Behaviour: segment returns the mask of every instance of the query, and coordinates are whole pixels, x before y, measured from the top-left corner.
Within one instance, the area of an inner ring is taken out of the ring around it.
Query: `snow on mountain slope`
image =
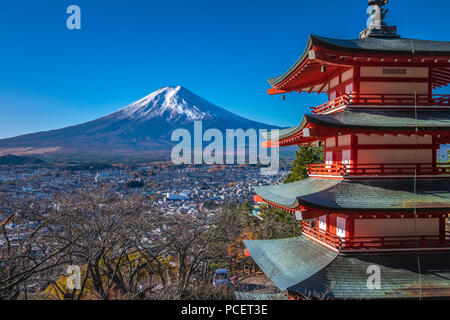
[[[190,121],[218,118],[226,120],[234,120],[241,121],[246,120],[211,103],[180,86],[174,87],[164,87],[158,90],[122,109],[115,113],[118,119],[137,119],[144,121],[159,117],[165,118],[169,122],[174,122],[183,118]]]
[[[90,152],[114,154],[119,152],[127,154],[135,154],[165,150],[170,150],[172,144],[170,140],[173,129],[184,128],[192,132],[194,121],[202,119],[203,129],[216,128],[223,132],[227,129],[269,129],[274,127],[238,116],[209,102],[180,86],[170,86],[161,88],[141,99],[113,113],[98,119],[81,124],[60,129],[29,134],[7,139],[0,140],[0,150],[27,148],[28,154],[32,154],[30,150],[52,150],[56,153],[65,153]]]

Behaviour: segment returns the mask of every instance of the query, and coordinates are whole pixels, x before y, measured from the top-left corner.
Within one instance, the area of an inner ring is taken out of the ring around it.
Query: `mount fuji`
[[[272,129],[277,127],[257,122],[241,117],[211,103],[193,93],[181,86],[170,86],[161,88],[141,99],[111,114],[95,120],[81,124],[60,129],[23,135],[17,137],[0,140],[0,154],[68,154],[77,155],[81,154],[102,155],[128,155],[132,156],[147,155],[168,154],[173,144],[170,140],[173,129],[184,128],[192,132],[194,121],[202,120],[203,130],[210,128],[217,128],[224,133],[226,129]]]

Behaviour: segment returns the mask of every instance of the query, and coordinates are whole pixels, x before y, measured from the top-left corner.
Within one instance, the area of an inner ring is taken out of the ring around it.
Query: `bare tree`
[[[90,191],[81,190],[59,195],[47,201],[23,201],[19,204],[15,201],[2,201],[2,215],[6,217],[0,226],[3,236],[3,243],[0,247],[0,299],[16,299],[30,281],[38,281],[47,288],[41,298],[62,299],[155,299],[164,298],[178,299],[215,298],[232,297],[229,289],[212,287],[211,261],[226,258],[227,231],[219,228],[215,217],[207,214],[199,207],[193,215],[172,215],[156,210],[148,198],[138,195],[123,196],[115,192],[108,185]],[[70,289],[65,285],[67,265],[79,265],[81,270],[81,288]],[[36,227],[19,240],[10,227],[12,221],[31,224],[35,222]]]
[[[26,299],[27,287],[31,282],[39,283],[43,274],[50,272],[59,266],[66,264],[69,260],[69,253],[75,242],[79,240],[78,236],[69,241],[61,238],[55,228],[64,217],[50,209],[52,203],[18,199],[14,199],[4,193],[2,196],[1,211],[5,217],[0,225],[2,245],[0,247],[0,299],[18,299],[22,287]]]

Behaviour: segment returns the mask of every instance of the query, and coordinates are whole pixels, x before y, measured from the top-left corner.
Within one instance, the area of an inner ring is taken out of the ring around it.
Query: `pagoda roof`
[[[441,251],[437,252],[412,252],[349,254],[341,254],[328,265],[311,277],[288,288],[289,291],[304,294],[312,293],[323,294],[325,298],[338,299],[404,299],[450,297],[450,251]],[[382,279],[380,283],[380,289],[372,290],[367,287],[368,267],[374,265],[380,268]],[[421,265],[419,270],[418,261]]]
[[[362,299],[417,298],[450,297],[450,251],[428,252],[403,252],[387,253],[389,252],[339,254],[303,236],[297,238],[274,240],[245,240],[244,244],[257,264],[272,281],[282,290],[287,290],[294,293],[338,299]],[[371,264],[379,267],[382,275],[381,288],[376,290],[370,290],[367,286],[368,268]],[[418,265],[420,261],[420,272]]]
[[[307,279],[325,267],[337,257],[337,253],[305,237],[301,236],[300,237],[275,240],[244,240],[244,244],[254,260],[263,271],[276,286],[283,291],[299,282]]]
[[[312,36],[314,43],[329,48],[342,50],[344,49],[349,51],[375,53],[396,54],[411,54],[413,48],[415,54],[420,55],[434,55],[432,56],[446,55],[450,54],[450,41],[440,41],[424,40],[404,38],[368,38],[347,40],[341,39],[335,39],[316,36]]]
[[[360,110],[352,108],[339,112],[328,114],[305,114],[299,126],[279,130],[279,140],[286,139],[301,134],[304,129],[313,126],[341,129],[358,130],[362,132],[367,131],[393,131],[401,133],[403,131],[415,131],[417,127],[419,131],[429,131],[450,130],[450,111],[423,111],[403,110],[399,111],[381,110]],[[270,133],[263,135],[268,140],[270,140]],[[335,132],[328,130],[329,135],[334,135]]]
[[[340,52],[380,55],[411,55],[414,50],[414,55],[425,56],[450,56],[450,41],[438,41],[422,40],[402,38],[374,38],[352,39],[347,40],[343,39],[335,39],[311,35],[309,38],[305,51],[297,61],[287,72],[280,76],[272,78],[268,80],[269,84],[276,87],[289,77],[309,59],[309,51],[316,47],[321,47]]]
[[[258,187],[253,188],[256,193],[266,201],[283,208],[294,209],[301,207],[306,208],[313,208],[338,212],[358,211],[369,212],[394,212],[432,211],[450,210],[450,179],[417,179],[415,184],[413,179],[401,179],[345,180],[308,178],[308,179],[292,183]]]

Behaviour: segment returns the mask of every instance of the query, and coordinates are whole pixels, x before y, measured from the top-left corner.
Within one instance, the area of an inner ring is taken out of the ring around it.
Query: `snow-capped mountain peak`
[[[9,150],[13,148],[26,148],[28,153],[30,148],[39,152],[43,150],[58,150],[49,152],[73,154],[88,153],[106,155],[123,154],[127,156],[142,154],[154,155],[161,154],[167,154],[173,143],[171,136],[173,131],[180,128],[193,132],[195,120],[202,120],[203,129],[212,128],[217,129],[224,133],[228,129],[256,129],[263,128],[268,129],[274,127],[268,125],[243,118],[213,104],[189,91],[181,86],[170,86],[161,88],[139,100],[109,115],[81,124],[60,129],[41,132],[0,140],[0,150]]]
[[[217,117],[229,120],[241,118],[209,102],[198,96],[181,86],[167,86],[159,89],[139,100],[129,105],[114,114],[120,119],[131,119],[145,121],[158,117],[162,117],[169,123],[181,120],[189,121],[202,120]]]

